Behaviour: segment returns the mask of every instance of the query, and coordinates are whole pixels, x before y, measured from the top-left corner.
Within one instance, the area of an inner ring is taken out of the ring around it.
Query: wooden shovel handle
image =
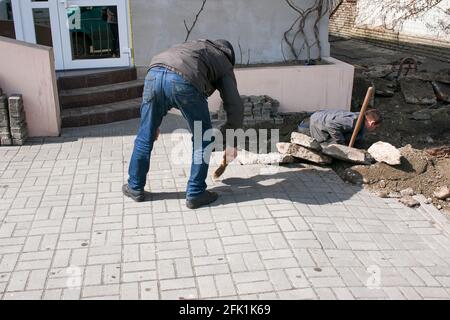
[[[349,147],[353,147],[355,143],[363,122],[365,115],[365,113],[369,105],[371,99],[374,93],[374,89],[373,87],[369,87],[363,104],[356,125],[350,142]]]
[[[222,160],[221,165],[225,165],[226,166],[234,160],[236,159],[237,155],[237,150],[234,148],[226,149],[224,152]],[[233,155],[229,157],[228,156],[228,151],[229,153],[232,149]]]

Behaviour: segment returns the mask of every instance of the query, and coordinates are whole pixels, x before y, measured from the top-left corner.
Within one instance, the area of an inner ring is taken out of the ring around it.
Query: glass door
[[[130,66],[130,55],[128,31],[127,0],[58,0],[58,7],[62,49],[65,70],[66,69],[77,69],[111,67]]]
[[[54,51],[56,69],[64,69],[64,64],[62,50],[62,46],[60,34],[60,29],[59,14],[57,4],[57,0],[12,0],[12,7],[15,12],[14,14],[16,30],[16,39],[28,42],[53,47]]]
[[[13,11],[12,4],[11,0],[0,0],[0,36],[16,39],[16,33],[14,23]]]

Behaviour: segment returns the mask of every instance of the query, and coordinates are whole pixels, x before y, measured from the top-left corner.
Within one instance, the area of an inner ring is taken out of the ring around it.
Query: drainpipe
[[[132,66],[135,66],[134,49],[134,40],[133,25],[132,20],[133,18],[131,6],[131,0],[128,0],[127,3],[128,7],[129,19],[129,28],[130,38],[129,43],[131,51],[130,53],[131,61]]]

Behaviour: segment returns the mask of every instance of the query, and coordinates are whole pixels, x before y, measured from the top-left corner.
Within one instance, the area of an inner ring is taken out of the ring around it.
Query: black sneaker
[[[129,188],[128,184],[124,184],[126,185],[123,185],[122,190],[124,195],[132,199],[137,202],[143,202],[145,199],[145,195],[143,191],[136,191]]]
[[[186,206],[190,209],[197,209],[203,206],[209,205],[210,204],[216,201],[219,197],[217,193],[208,191],[205,191],[205,192],[194,198],[189,200],[186,200]]]

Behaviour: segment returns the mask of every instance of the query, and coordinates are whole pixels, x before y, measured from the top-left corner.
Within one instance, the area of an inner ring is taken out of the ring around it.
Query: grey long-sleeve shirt
[[[340,110],[326,110],[322,111],[318,111],[311,116],[310,123],[310,132],[312,137],[320,143],[327,141],[339,144],[347,144],[349,141],[354,130],[359,113]],[[358,138],[362,138],[363,132],[363,128],[359,134]]]

